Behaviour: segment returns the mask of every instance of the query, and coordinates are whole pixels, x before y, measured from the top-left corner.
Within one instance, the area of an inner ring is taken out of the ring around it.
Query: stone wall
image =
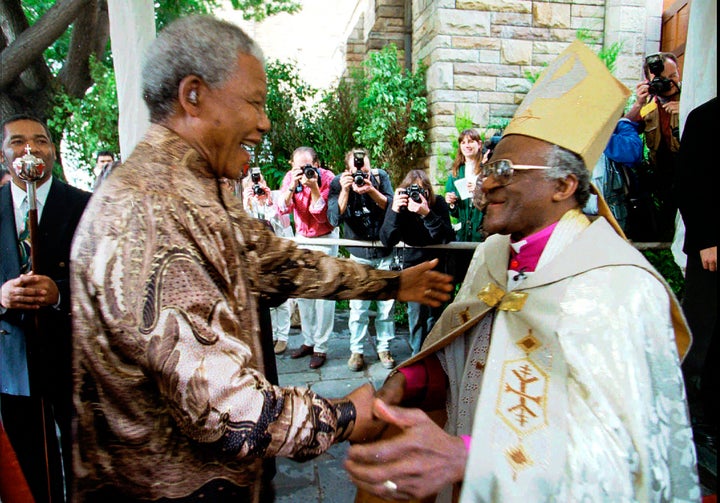
[[[538,73],[577,37],[578,30],[583,30],[595,43],[589,44],[595,52],[616,42],[624,43],[614,74],[632,90],[641,77],[642,55],[659,50],[662,2],[658,0],[560,0],[548,1],[512,0],[358,0],[367,2],[365,14],[358,22],[348,43],[346,56],[348,65],[355,64],[364,58],[359,49],[364,45],[364,52],[377,49],[392,41],[401,49],[407,49],[408,42],[402,28],[411,20],[412,25],[411,54],[413,67],[421,61],[427,66],[427,85],[430,114],[430,166],[436,178],[444,176],[441,172],[450,161],[452,140],[458,135],[454,120],[460,115],[469,117],[480,132],[485,132],[488,125],[511,117],[532,84],[525,75]]]

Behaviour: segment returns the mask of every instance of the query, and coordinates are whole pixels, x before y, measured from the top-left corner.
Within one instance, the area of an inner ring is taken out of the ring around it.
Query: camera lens
[[[672,86],[672,81],[666,78],[662,77],[655,77],[648,85],[648,92],[652,95],[657,95],[662,94],[670,90]]]
[[[360,172],[359,170],[355,172],[353,176],[355,185],[360,186],[364,185],[365,181],[365,175],[361,170]]]
[[[253,193],[258,196],[264,195],[265,193],[264,189],[258,184],[255,184],[253,187]]]
[[[310,165],[306,165],[303,169],[304,169],[304,174],[306,178],[314,178],[316,175],[316,171],[314,167]]]

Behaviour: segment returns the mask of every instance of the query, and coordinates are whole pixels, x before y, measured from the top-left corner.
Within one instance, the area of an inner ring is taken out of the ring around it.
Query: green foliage
[[[379,51],[371,54],[364,63],[363,92],[358,103],[358,127],[354,136],[355,140],[370,151],[376,166],[387,170],[395,187],[409,170],[417,167],[418,161],[425,158],[427,141],[426,136],[428,110],[425,95],[425,67],[421,64],[415,72],[409,72],[403,69],[398,60],[397,47],[393,44],[389,44]]]
[[[271,130],[266,134],[262,143],[255,150],[255,162],[262,170],[265,178],[271,188],[278,188],[284,175],[290,168],[289,164],[293,150],[300,146],[313,146],[312,115],[312,105],[318,92],[302,80],[296,65],[278,61],[270,61],[266,65],[268,87],[266,111],[272,125]]]
[[[495,134],[502,133],[509,123],[510,119],[506,117],[491,117],[482,136],[483,140],[487,139],[487,135],[491,130]]]
[[[266,18],[276,14],[284,12],[292,14],[298,11],[302,8],[300,3],[290,0],[230,0],[231,4],[235,10],[243,10],[243,19],[248,20],[261,21]]]
[[[156,26],[158,30],[174,19],[191,14],[208,14],[223,8],[225,3],[220,0],[155,0]],[[261,21],[268,17],[282,12],[295,13],[301,9],[301,4],[293,0],[230,0],[230,4],[234,10],[241,10],[244,20]]]
[[[48,117],[48,125],[58,148],[62,140],[70,153],[67,157],[92,172],[96,150],[103,149],[119,152],[119,140],[117,128],[118,112],[115,79],[109,42],[108,49],[89,63],[94,84],[88,90],[84,98],[79,99],[69,96],[57,83]],[[208,14],[225,6],[221,0],[155,0],[155,16],[156,29],[160,30],[171,21],[181,16],[192,14]],[[293,0],[231,0],[232,8],[242,9],[244,19],[260,21],[269,16],[282,12],[294,13],[301,9],[301,4]],[[62,34],[44,53],[45,60],[52,73],[56,75],[61,70],[67,57],[72,31],[72,27]],[[22,5],[30,25],[34,24],[47,10],[55,4],[55,0],[23,0]],[[55,166],[55,175],[64,180],[62,164]]]
[[[668,283],[678,299],[682,299],[684,292],[684,284],[685,280],[681,270],[675,261],[671,249],[659,249],[657,250],[643,250],[642,253],[646,258],[664,278]]]
[[[322,164],[336,173],[343,171],[345,153],[355,147],[364,147],[370,151],[373,166],[387,170],[396,186],[410,165],[425,157],[427,118],[427,106],[424,94],[424,67],[412,74],[403,70],[398,62],[396,46],[388,46],[367,59],[362,69],[354,72],[328,91],[320,93],[303,82],[295,64],[274,61],[267,64],[268,95],[267,110],[272,126],[263,143],[256,151],[256,159],[271,187],[275,187],[289,168],[289,159],[295,147],[302,145],[314,146]]]
[[[362,82],[351,78],[341,80],[335,88],[325,91],[319,104],[313,126],[315,143],[319,155],[327,165],[338,174],[345,168],[344,154],[357,146],[354,138],[354,134],[358,126],[357,109]]]
[[[67,151],[72,153],[72,161],[79,166],[83,166],[91,174],[95,163],[96,153],[100,150],[108,150],[119,153],[119,141],[117,131],[118,116],[119,116],[114,72],[108,71],[106,66],[91,57],[90,64],[91,75],[95,83],[88,91],[83,99],[73,98],[61,90],[56,93],[51,117],[47,124],[57,139],[62,134]]]

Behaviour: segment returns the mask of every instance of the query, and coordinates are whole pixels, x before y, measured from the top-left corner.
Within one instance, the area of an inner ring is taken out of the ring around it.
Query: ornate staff
[[[36,241],[38,234],[38,221],[36,191],[36,182],[42,179],[45,168],[44,160],[32,155],[30,146],[26,144],[25,153],[22,157],[16,158],[13,162],[13,166],[19,178],[25,182],[28,205],[28,221],[30,240],[31,245],[30,250],[31,255],[30,262],[33,272],[38,273],[37,268],[37,245]]]
[[[13,160],[13,166],[19,178],[25,182],[28,205],[28,214],[27,225],[29,229],[30,249],[30,266],[33,273],[38,274],[38,238],[39,234],[38,225],[38,217],[36,193],[36,182],[42,179],[46,168],[44,161],[32,154],[30,146],[26,144],[25,155]],[[34,317],[35,332],[32,337],[26,339],[29,375],[31,390],[39,395],[41,417],[43,432],[43,448],[45,463],[45,474],[49,501],[52,502],[52,489],[49,459],[48,437],[49,433],[44,396],[45,392],[45,384],[44,367],[39,361],[38,356],[40,352],[40,333],[37,313]]]

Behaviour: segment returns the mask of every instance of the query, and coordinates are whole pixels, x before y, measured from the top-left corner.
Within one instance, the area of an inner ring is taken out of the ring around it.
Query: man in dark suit
[[[693,343],[682,366],[684,375],[696,443],[715,443],[717,434],[716,400],[714,396],[717,371],[717,317],[718,313],[717,290],[717,250],[718,238],[716,193],[718,184],[718,171],[714,163],[715,120],[718,116],[718,101],[715,97],[690,111],[686,119],[679,152],[680,160],[676,174],[674,189],[685,227],[685,234],[683,250],[687,256],[684,297],[682,303],[683,310],[693,335]]]
[[[27,115],[17,115],[2,122],[0,162],[11,172],[12,181],[0,189],[0,405],[1,419],[36,501],[65,501],[64,488],[71,473],[71,435],[72,387],[69,264],[70,245],[77,225],[91,194],[68,185],[51,176],[56,154],[49,131],[42,121]],[[20,237],[26,227],[27,202],[25,182],[19,178],[13,166],[14,160],[25,155],[28,147],[30,153],[44,162],[43,176],[36,182],[37,208],[39,224],[33,250],[35,263],[27,264],[20,250]],[[54,421],[60,432],[60,439],[56,438]],[[65,478],[60,460],[62,451]],[[45,461],[46,449],[48,457],[47,469]]]

